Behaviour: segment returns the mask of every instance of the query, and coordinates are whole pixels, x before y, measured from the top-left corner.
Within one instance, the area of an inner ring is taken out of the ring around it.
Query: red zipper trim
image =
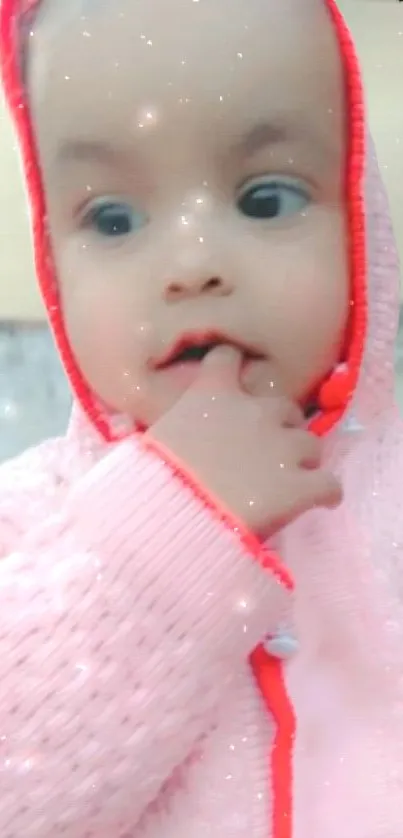
[[[286,689],[283,673],[283,665],[281,661],[267,654],[263,646],[259,646],[251,656],[251,664],[253,672],[268,711],[276,726],[276,730],[273,744],[270,755],[270,774],[272,805],[272,812],[271,829],[268,834],[268,838],[292,838],[293,828],[293,752],[296,730],[296,721],[293,707]]]

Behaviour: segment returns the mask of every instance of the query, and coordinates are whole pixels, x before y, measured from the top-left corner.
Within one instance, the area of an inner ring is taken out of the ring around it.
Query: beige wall
[[[389,191],[395,228],[402,257],[403,253],[403,6],[392,0],[340,0],[340,4],[356,38],[366,80],[369,111],[385,180]],[[0,317],[21,318],[37,318],[42,316],[42,308],[35,285],[28,228],[27,208],[22,190],[18,159],[11,130],[2,100],[0,101]]]
[[[37,318],[43,316],[42,308],[34,278],[28,220],[28,210],[23,191],[18,158],[13,135],[2,98],[0,98],[0,318]]]

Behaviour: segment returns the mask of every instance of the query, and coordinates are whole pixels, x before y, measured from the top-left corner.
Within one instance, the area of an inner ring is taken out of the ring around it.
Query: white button
[[[275,657],[282,659],[289,659],[297,653],[299,649],[299,643],[295,638],[289,635],[283,634],[267,639],[263,644],[267,653]]]

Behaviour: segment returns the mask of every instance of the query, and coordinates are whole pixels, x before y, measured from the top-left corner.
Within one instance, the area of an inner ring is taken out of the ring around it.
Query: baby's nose
[[[167,279],[164,289],[164,300],[169,303],[192,297],[212,295],[217,297],[230,295],[232,292],[232,285],[230,281],[219,275],[201,275],[194,272],[193,276],[191,271],[187,271],[183,276],[177,276]]]

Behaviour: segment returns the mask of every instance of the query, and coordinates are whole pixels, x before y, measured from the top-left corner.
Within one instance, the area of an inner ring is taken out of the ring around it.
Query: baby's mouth
[[[210,351],[211,352],[218,344],[209,343],[202,345],[190,345],[186,347],[171,359],[170,365],[192,363],[201,363]]]
[[[201,363],[209,353],[219,346],[232,346],[238,349],[242,356],[242,364],[244,365],[250,361],[264,359],[261,354],[238,341],[224,336],[209,335],[205,336],[190,335],[186,335],[179,339],[168,353],[154,365],[155,369],[161,370],[176,366],[192,365]]]

